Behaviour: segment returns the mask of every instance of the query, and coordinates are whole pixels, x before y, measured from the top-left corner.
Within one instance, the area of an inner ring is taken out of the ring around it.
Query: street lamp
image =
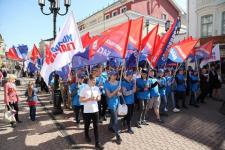
[[[148,34],[149,26],[149,20],[147,19],[145,23],[146,29],[146,34]]]
[[[57,14],[61,16],[63,16],[67,14],[68,13],[68,9],[71,4],[71,0],[64,0],[64,5],[66,8],[66,12],[62,14],[59,12],[60,8],[60,0],[47,0],[50,2],[50,6],[49,8],[50,12],[49,13],[45,13],[43,9],[43,8],[45,5],[45,0],[38,0],[38,1],[41,11],[44,15],[48,15],[53,14],[53,37],[55,40],[56,34],[56,20]]]
[[[181,27],[181,22],[180,15],[177,20],[179,22],[177,24],[176,35],[178,35],[180,31]]]
[[[169,30],[170,26],[171,25],[170,20],[167,20],[165,23],[165,31],[167,32]]]

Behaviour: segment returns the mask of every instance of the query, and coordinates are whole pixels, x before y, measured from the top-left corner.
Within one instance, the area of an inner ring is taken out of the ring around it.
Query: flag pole
[[[123,59],[123,65],[122,65],[120,77],[119,84],[121,87],[122,78],[123,72],[125,65],[125,59]]]

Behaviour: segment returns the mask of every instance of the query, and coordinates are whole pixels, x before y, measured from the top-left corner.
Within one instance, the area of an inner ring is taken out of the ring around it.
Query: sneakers
[[[180,109],[174,108],[173,111],[175,113],[180,112]]]
[[[142,122],[142,125],[149,125],[144,119]]]
[[[120,136],[118,134],[116,137],[116,142],[118,145],[121,144],[122,140]]]
[[[137,128],[142,128],[141,125],[142,124],[138,121],[136,125]]]
[[[108,130],[113,133],[114,133],[114,131],[112,127],[108,127]]]
[[[157,119],[157,122],[160,123],[164,123],[164,121],[160,119]]]
[[[168,112],[168,109],[166,108],[163,109],[165,110],[163,111]]]
[[[134,134],[133,130],[130,128],[126,131],[130,134]]]

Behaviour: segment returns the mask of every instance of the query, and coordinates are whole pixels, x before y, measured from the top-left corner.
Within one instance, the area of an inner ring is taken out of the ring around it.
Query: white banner
[[[75,54],[79,52],[83,52],[83,49],[81,41],[80,36],[77,25],[75,21],[73,13],[71,12],[68,17],[62,29],[57,36],[55,40],[53,46],[52,44],[50,50],[52,54],[52,60],[51,62],[47,62],[45,61],[41,70],[41,75],[44,79],[45,82],[48,86],[49,81],[49,77],[52,72],[57,70],[61,70],[61,68],[65,66],[70,63],[71,63],[72,59],[72,58]]]
[[[211,62],[220,61],[220,49],[219,44],[216,44],[212,50],[212,56],[210,58],[202,60],[201,64],[200,62],[200,67],[202,68],[204,66],[208,63]]]

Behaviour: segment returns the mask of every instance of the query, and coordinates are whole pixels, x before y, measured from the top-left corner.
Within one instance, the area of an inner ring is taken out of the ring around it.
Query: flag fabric
[[[69,65],[67,65],[63,67],[62,66],[61,70],[56,71],[55,74],[57,74],[64,80],[62,81],[67,81],[68,78],[71,70]]]
[[[33,61],[33,60],[29,59],[24,62],[24,66],[25,70],[29,73],[34,73],[39,70],[38,69],[37,63],[36,65]]]
[[[81,39],[83,47],[84,48],[86,48],[88,46],[91,39],[89,32],[88,32],[82,36]]]
[[[157,44],[154,50],[153,51],[152,57],[151,61],[150,61],[153,67],[160,66],[160,65],[164,65],[166,63],[167,59],[164,54],[164,53],[171,45],[174,39],[176,32],[177,26],[179,22],[178,19],[175,21],[174,22],[170,28]]]
[[[177,43],[177,44],[172,45],[168,50],[168,54],[166,53],[165,52],[165,56],[169,56],[167,57],[172,61],[177,63],[181,63],[184,62],[192,51],[195,46],[198,42],[200,40],[192,39],[192,37],[189,37],[189,38]]]
[[[154,46],[151,54],[147,55],[147,60],[150,64],[151,63],[156,60],[153,59],[156,59],[155,54],[157,53],[157,49],[156,49],[160,43],[162,37],[158,35],[156,37]]]
[[[195,50],[195,54],[197,58],[205,58],[203,59],[208,58],[210,57],[212,53],[213,43],[214,43],[213,40],[210,41],[201,46]]]
[[[143,39],[141,45],[141,49],[140,56],[139,60],[146,60],[148,55],[152,55],[153,49],[154,49],[157,38],[157,34],[159,25],[156,25]]]
[[[16,52],[19,52],[17,51],[15,46],[11,47],[13,48],[8,48],[10,49],[6,52],[6,56],[9,60],[10,59],[18,61],[21,61],[22,60],[22,56]]]
[[[31,54],[30,58],[35,64],[37,60],[37,59],[42,57],[41,56],[41,55],[38,49],[35,44],[34,44]]]
[[[129,51],[133,50],[131,51],[139,51],[140,49],[141,40],[142,36],[143,21],[143,17],[139,17],[141,18],[138,18],[134,20],[131,21],[130,31],[129,35],[128,44],[127,50]]]
[[[19,45],[16,50],[17,52],[17,54],[21,59],[26,60],[28,55],[28,46],[26,45]]]
[[[130,30],[131,25],[131,21],[129,19],[129,21],[119,25],[115,27],[113,27],[107,30],[101,34],[101,37],[97,42],[101,43],[100,46],[96,46],[95,53],[98,53],[107,57],[125,58],[127,47]]]
[[[68,17],[63,27],[60,31],[51,47],[48,51],[48,56],[46,56],[46,58],[41,70],[41,74],[44,79],[44,80],[47,85],[49,84],[49,80],[50,74],[54,71],[61,70],[61,68],[65,66],[71,62],[74,55],[79,52],[83,52],[83,48],[80,37],[76,22],[75,21],[73,13],[71,12]]]
[[[200,66],[201,68],[205,65],[210,62],[220,61],[220,49],[219,44],[216,44],[212,50],[212,53],[210,57],[201,61]]]

